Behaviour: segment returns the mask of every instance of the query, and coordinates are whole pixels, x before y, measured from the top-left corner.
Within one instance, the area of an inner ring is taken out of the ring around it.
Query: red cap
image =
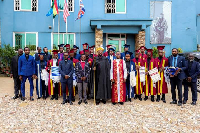
[[[69,53],[74,53],[74,49],[71,49]]]
[[[53,50],[52,53],[54,54],[58,54],[59,50]]]
[[[136,53],[140,53],[140,51],[139,50],[135,50]]]
[[[166,47],[164,46],[157,46],[158,51],[159,50],[162,50]]]
[[[95,47],[95,45],[92,46],[88,48],[90,48],[90,49]]]
[[[113,45],[108,45],[105,47],[109,48]]]
[[[89,50],[87,49],[83,50],[86,52],[89,52]]]
[[[151,49],[147,49],[147,52],[151,52],[152,54],[153,50]]]
[[[84,52],[83,50],[79,52],[81,55],[85,53]]]
[[[144,48],[146,50],[148,49],[144,46],[141,46],[140,49]]]
[[[70,48],[70,44],[66,44],[65,46],[66,48]]]
[[[85,45],[88,46],[88,43],[82,44],[84,47]]]

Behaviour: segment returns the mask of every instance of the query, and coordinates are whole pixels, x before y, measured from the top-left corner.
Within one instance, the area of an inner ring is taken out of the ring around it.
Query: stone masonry
[[[98,47],[102,47],[103,45],[103,31],[99,29],[95,28],[95,46],[96,50]],[[97,55],[97,52],[96,53]]]
[[[139,33],[135,35],[135,50],[138,50],[141,46],[145,46],[145,31],[139,31]]]

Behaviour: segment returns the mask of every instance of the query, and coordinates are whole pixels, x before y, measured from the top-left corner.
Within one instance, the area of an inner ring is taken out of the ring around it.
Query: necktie
[[[176,57],[174,57],[174,67],[176,67]]]

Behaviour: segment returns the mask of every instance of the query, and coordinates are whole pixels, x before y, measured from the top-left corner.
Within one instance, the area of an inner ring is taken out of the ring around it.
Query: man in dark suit
[[[173,67],[177,68],[177,69],[174,75],[170,75],[171,91],[172,95],[172,99],[173,101],[169,103],[172,104],[177,104],[176,93],[176,87],[177,85],[178,93],[179,102],[178,100],[178,106],[181,106],[182,104],[182,82],[184,78],[185,80],[185,74],[184,70],[185,71],[187,67],[186,68],[185,58],[181,56],[178,55],[178,49],[174,48],[172,50],[172,56],[169,57],[168,64],[169,67]]]
[[[191,105],[196,105],[197,97],[197,77],[199,73],[200,75],[200,66],[198,62],[194,61],[194,56],[193,54],[189,54],[188,59],[190,60],[186,61],[187,68],[185,72],[186,74],[186,80],[183,81],[185,81],[184,84],[184,97],[183,104],[187,104],[186,103],[188,99],[188,85],[191,85],[192,97],[192,101]]]
[[[14,95],[13,99],[17,99],[17,98],[21,97],[21,90],[20,92],[21,86],[21,82],[18,75],[18,60],[21,55],[23,55],[23,49],[19,48],[21,49],[18,49],[18,55],[14,56],[11,61],[11,66],[10,64],[11,72],[10,77],[13,78],[14,82],[14,91],[15,97]]]
[[[72,95],[73,79],[73,73],[74,69],[73,65],[73,61],[69,60],[68,61],[68,56],[69,56],[67,52],[65,52],[64,55],[64,60],[60,61],[59,66],[59,70],[61,74],[61,81],[63,96],[63,100],[62,104],[63,104],[67,103],[66,96],[66,85],[68,86],[69,96],[69,101],[70,105],[73,105],[72,100]]]
[[[21,81],[21,90],[22,96],[21,100],[24,101],[25,99],[25,83],[27,78],[28,78],[30,85],[30,100],[33,101],[34,101],[33,96],[33,90],[34,88],[33,83],[33,79],[36,78],[35,71],[35,61],[33,57],[34,56],[29,55],[30,53],[30,49],[27,47],[25,47],[24,50],[25,54],[21,56],[20,57],[18,61],[18,72],[19,78]]]
[[[48,49],[49,48],[45,47],[43,49],[44,54],[45,52],[44,57],[44,61],[48,62],[48,61],[52,59],[52,55],[48,53]]]
[[[39,51],[33,56],[35,60],[35,61],[39,61],[40,59],[40,57],[39,57],[41,53],[42,50],[41,47],[37,47],[37,51]]]

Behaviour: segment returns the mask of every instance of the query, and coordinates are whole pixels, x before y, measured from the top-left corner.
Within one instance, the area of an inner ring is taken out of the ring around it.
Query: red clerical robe
[[[161,79],[160,81],[159,79],[159,83],[158,81],[156,85],[157,89],[157,93],[158,95],[163,94],[164,94],[168,93],[168,89],[167,84],[165,81],[164,72],[160,72],[159,70],[159,72]],[[161,59],[157,58],[155,59],[156,65],[156,66],[158,69],[163,67],[167,67],[168,65],[168,59],[165,57],[164,56],[161,60],[161,63],[160,60]]]
[[[149,96],[149,94],[152,95],[156,95],[156,86],[153,85],[153,82],[150,76],[151,75],[145,75],[145,79],[144,92],[145,96]],[[154,58],[150,58],[152,59],[150,61],[148,66],[147,58],[144,62],[144,64],[146,72],[148,72],[148,71],[153,69],[153,67],[154,69],[156,65],[155,62]]]
[[[117,59],[113,61],[113,67],[111,67],[111,79],[114,79],[115,82],[112,85],[112,103],[125,102],[126,94],[126,84],[124,83],[124,79],[126,79],[127,75],[127,71],[125,61],[122,59]]]
[[[52,59],[48,61],[47,64],[46,70],[49,72],[49,76],[48,87],[48,91],[49,95],[54,95],[54,90],[53,83],[52,79],[50,79],[51,72],[51,68],[49,71],[49,67],[53,66],[59,66],[59,62],[62,60],[60,59],[57,60],[58,62],[56,65],[53,64],[53,59]],[[61,83],[60,82],[58,88],[59,86],[58,91],[58,92],[61,97],[62,93]]]
[[[137,95],[141,95],[143,92],[143,83],[140,82],[140,75],[139,70],[137,70],[136,81],[135,94]],[[143,66],[143,65],[142,61],[139,57],[137,62],[136,58],[134,58],[133,61],[135,64],[135,66]]]
[[[144,65],[145,60],[147,59],[147,55],[146,54],[142,54],[142,52],[139,56],[140,60],[141,59]]]

